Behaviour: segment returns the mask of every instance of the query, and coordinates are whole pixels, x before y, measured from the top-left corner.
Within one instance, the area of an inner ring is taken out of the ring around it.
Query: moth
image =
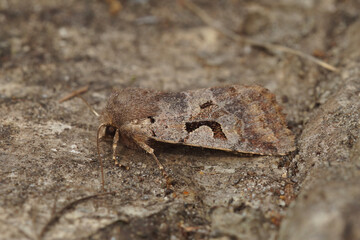
[[[119,142],[130,148],[143,150],[152,156],[165,177],[168,177],[164,168],[154,153],[154,149],[150,145],[150,141],[187,145],[224,151],[262,155],[284,155],[295,150],[294,136],[287,126],[284,114],[274,95],[267,89],[260,86],[246,86],[235,85],[231,86],[207,88],[180,92],[164,92],[153,90],[137,88],[126,88],[113,90],[100,117],[100,123],[97,133],[97,148],[100,156],[99,142],[106,132],[113,131],[113,159],[116,165],[120,165],[116,157],[116,150]],[[104,178],[102,173],[103,187],[104,185]]]

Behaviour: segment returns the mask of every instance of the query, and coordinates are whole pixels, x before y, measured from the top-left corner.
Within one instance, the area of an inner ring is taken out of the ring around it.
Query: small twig
[[[95,198],[101,197],[105,195],[112,194],[114,194],[114,192],[105,192],[107,193],[103,193],[92,195],[85,197],[79,199],[71,202],[65,206],[58,212],[52,216],[42,229],[39,236],[39,239],[43,239],[43,238],[45,235],[51,228],[54,224],[58,222],[62,215],[63,215],[74,208],[77,205],[90,199]]]
[[[219,22],[212,19],[205,11],[200,8],[190,0],[182,0],[182,4],[201,19],[205,23],[211,27],[215,29],[227,37],[237,42],[242,42],[254,46],[261,47],[267,49],[271,51],[278,51],[292,54],[303,58],[315,63],[328,70],[335,72],[339,72],[339,69],[315,57],[300,51],[287,47],[275,44],[258,41],[253,39],[238,35],[230,29],[226,28]]]
[[[59,103],[65,102],[66,101],[83,93],[87,92],[89,88],[89,86],[85,86],[81,88],[72,92],[66,96],[59,100]]]

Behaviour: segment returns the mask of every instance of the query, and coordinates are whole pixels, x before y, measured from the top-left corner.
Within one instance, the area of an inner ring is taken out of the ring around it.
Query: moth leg
[[[104,138],[106,134],[106,127],[101,127],[99,131],[98,137],[100,140]]]
[[[116,153],[117,147],[119,140],[119,131],[120,130],[116,129],[115,136],[114,134],[112,149],[113,147],[113,155],[112,157],[114,161],[116,166],[119,166],[119,163],[116,157]]]
[[[152,148],[148,145],[146,143],[137,141],[138,145],[143,149],[149,154],[151,155],[156,162],[159,168],[162,172],[163,177],[166,179],[167,187],[169,190],[171,185],[172,187],[172,180],[168,175],[164,167],[158,159],[154,153],[154,149]]]
[[[154,153],[154,150],[149,146],[147,144],[142,142],[138,142],[139,146],[143,149],[154,158],[154,159],[158,165],[159,168],[162,172],[165,178],[167,175],[167,174],[163,166],[158,159]]]
[[[127,170],[129,170],[129,167],[124,165],[120,163],[119,162],[116,157],[116,152],[118,145],[120,136],[119,131],[118,129],[117,129],[114,136],[113,141],[113,155],[112,157],[115,164],[115,165],[126,169]]]

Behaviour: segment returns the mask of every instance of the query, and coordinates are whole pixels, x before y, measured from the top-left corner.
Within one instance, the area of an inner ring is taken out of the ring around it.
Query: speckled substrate
[[[123,1],[124,9],[116,16],[111,16],[105,3],[101,1],[73,0],[60,1],[50,0],[0,0],[0,239],[266,239],[360,239],[360,146],[359,142],[360,108],[360,21],[358,1],[247,1],[195,2],[216,20],[223,22],[228,27],[248,37],[292,47],[317,56],[341,69],[339,73],[330,72],[296,56],[266,51],[233,42],[206,25],[175,1]],[[166,144],[154,144],[156,154],[175,181],[173,194],[166,192],[166,185],[160,171],[151,157],[143,152],[124,148],[118,150],[119,160],[131,168],[127,170],[115,167],[111,157],[111,142],[101,142],[107,190],[116,193],[101,196],[101,180],[96,148],[96,132],[99,122],[78,97],[59,105],[58,100],[79,87],[90,85],[89,90],[84,96],[97,111],[102,109],[113,87],[120,88],[131,86],[167,91],[179,91],[232,84],[262,85],[275,93],[286,114],[288,126],[296,136],[297,151],[287,156],[244,156],[212,150]]]

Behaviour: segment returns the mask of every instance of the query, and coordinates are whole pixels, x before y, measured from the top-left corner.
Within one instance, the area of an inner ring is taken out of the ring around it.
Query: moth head
[[[120,129],[123,125],[136,120],[146,119],[148,116],[152,116],[157,112],[159,108],[157,104],[158,100],[158,91],[139,89],[141,88],[126,88],[122,89],[114,89],[111,94],[107,101],[107,103],[101,114],[100,122],[104,124],[113,126]]]
[[[111,117],[111,113],[106,110],[106,107],[102,112],[100,116],[100,120],[101,124],[99,124],[105,126],[109,126],[113,125],[114,121],[115,120]]]

